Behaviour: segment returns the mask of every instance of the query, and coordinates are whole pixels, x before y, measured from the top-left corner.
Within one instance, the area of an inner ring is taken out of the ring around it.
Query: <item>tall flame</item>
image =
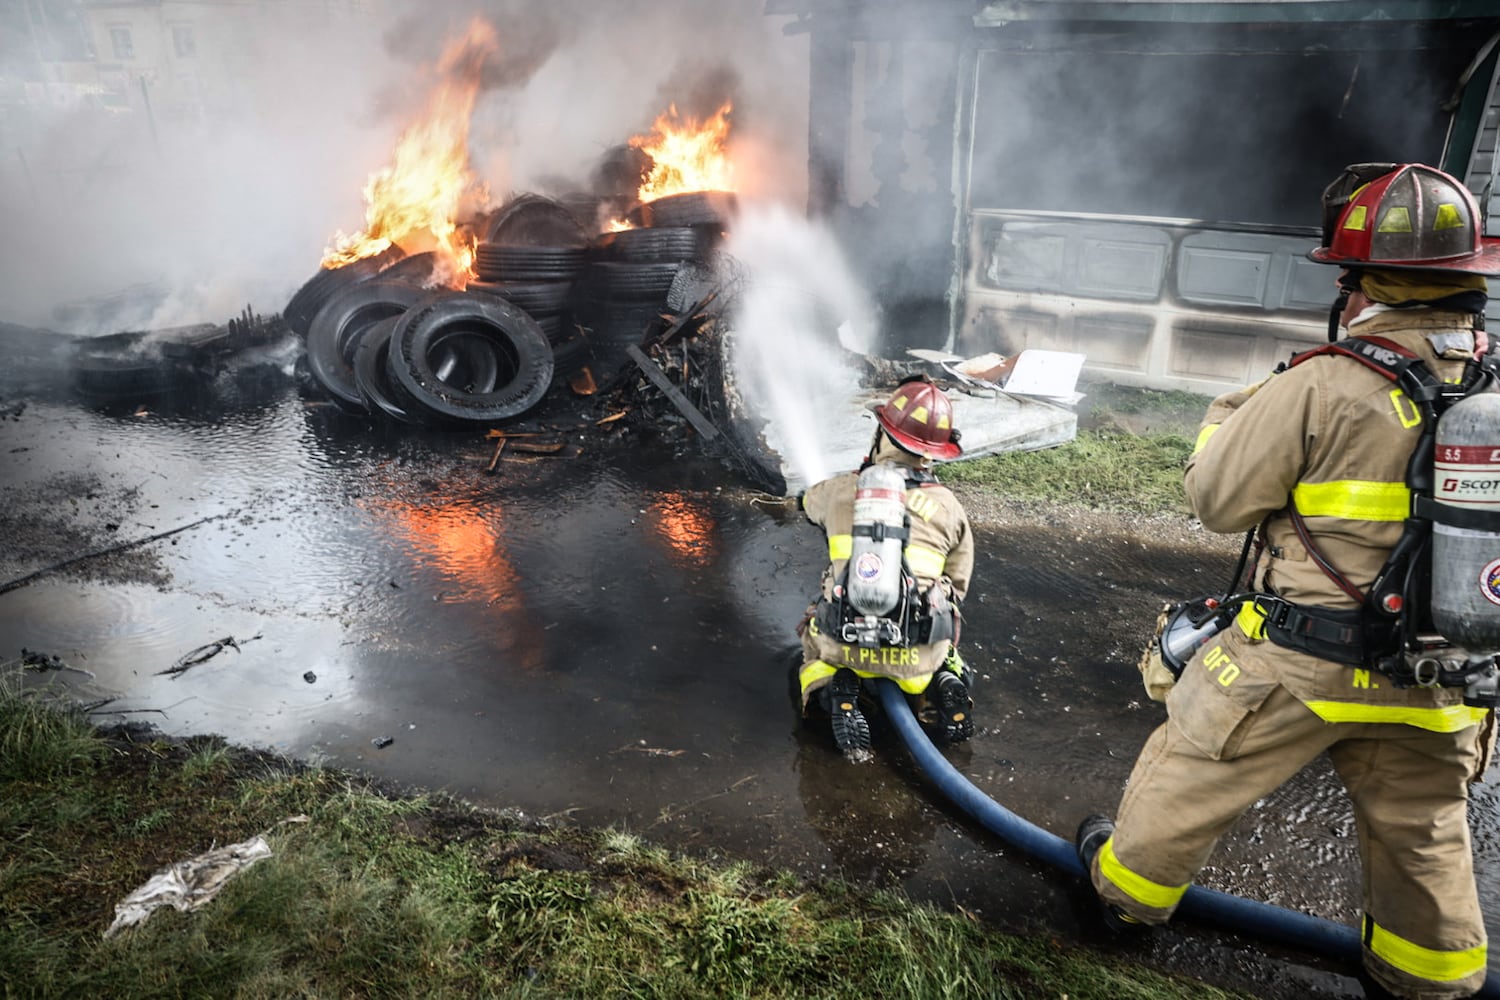
[[[484,63],[498,51],[498,38],[492,26],[476,17],[463,37],[449,44],[438,61],[438,81],[428,98],[421,118],[401,134],[391,163],[371,176],[364,189],[366,227],[354,236],[337,233],[322,262],[324,268],[338,267],[379,253],[396,243],[405,250],[434,249],[457,275],[469,271],[474,252],[472,236],[459,231],[456,221],[464,204],[472,200],[487,201],[487,192],[470,167],[468,148],[470,120],[478,96]]]
[[[680,116],[674,104],[654,121],[652,133],[631,137],[630,145],[648,154],[653,162],[652,169],[639,188],[638,199],[644,202],[671,195],[695,191],[734,191],[733,168],[726,149],[731,129],[732,103],[726,102],[712,115],[704,121]]]

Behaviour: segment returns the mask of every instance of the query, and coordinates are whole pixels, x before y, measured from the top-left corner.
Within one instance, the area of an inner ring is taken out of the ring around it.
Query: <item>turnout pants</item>
[[[1199,654],[1169,696],[1169,719],[1151,735],[1137,760],[1119,808],[1115,833],[1096,855],[1090,875],[1100,897],[1146,923],[1165,923],[1220,837],[1252,803],[1269,794],[1325,751],[1352,799],[1359,840],[1363,882],[1362,958],[1370,976],[1400,997],[1442,1000],[1467,996],[1479,989],[1486,976],[1486,936],[1475,887],[1467,818],[1468,784],[1481,760],[1479,725],[1447,734],[1398,723],[1326,722],[1271,678],[1248,700],[1225,697],[1214,674],[1201,668]]]

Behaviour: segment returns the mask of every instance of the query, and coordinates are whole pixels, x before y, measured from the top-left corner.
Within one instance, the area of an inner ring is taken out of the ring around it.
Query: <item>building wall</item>
[[[1319,193],[1346,163],[1365,161],[1444,163],[1451,115],[1441,107],[1483,38],[1454,30],[1394,25],[1342,34],[1323,25],[1284,28],[1273,34],[1217,25],[1172,34],[1160,25],[1123,30],[1118,40],[1056,32],[1042,44],[978,46],[960,145],[959,223],[951,315],[954,351],[966,355],[1041,347],[1085,354],[1084,377],[1213,395],[1258,379],[1295,352],[1325,341],[1336,270],[1304,259],[1318,241]],[[1488,77],[1473,84],[1488,92]]]
[[[369,0],[84,0],[79,8],[90,61],[49,64],[49,75],[75,84],[93,82],[105,106],[123,111],[147,112],[167,120],[188,120],[235,110],[239,84],[275,57],[274,40],[284,32],[364,16],[370,8]]]

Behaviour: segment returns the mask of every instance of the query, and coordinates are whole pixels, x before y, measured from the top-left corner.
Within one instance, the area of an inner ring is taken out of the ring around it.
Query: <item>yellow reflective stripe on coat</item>
[[[1211,436],[1220,428],[1221,424],[1214,423],[1206,425],[1200,429],[1194,444],[1193,453],[1195,455],[1202,450]]]
[[[1374,954],[1393,967],[1414,977],[1434,982],[1451,982],[1460,980],[1485,970],[1487,965],[1487,946],[1483,944],[1470,949],[1447,951],[1429,949],[1406,940],[1381,927],[1366,914],[1363,938],[1365,946]]]
[[[1113,837],[1109,837],[1101,848],[1098,857],[1100,873],[1110,882],[1139,903],[1155,909],[1171,909],[1177,905],[1187,890],[1188,884],[1177,886],[1165,886],[1151,881],[1127,868],[1118,859],[1113,848]]]
[[[904,550],[907,565],[912,574],[916,576],[935,579],[943,574],[946,563],[946,555],[930,548],[909,544]]]
[[[831,561],[849,559],[852,553],[852,545],[853,537],[849,534],[828,535],[829,557]]]
[[[1300,483],[1293,489],[1293,499],[1299,512],[1306,516],[1325,516],[1356,520],[1383,521],[1404,521],[1411,512],[1410,491],[1403,482],[1341,480],[1324,483]]]
[[[1307,707],[1327,723],[1381,723],[1402,724],[1438,733],[1457,733],[1480,723],[1489,710],[1458,704],[1433,708],[1423,708],[1394,705],[1376,705],[1321,700],[1304,702]]]

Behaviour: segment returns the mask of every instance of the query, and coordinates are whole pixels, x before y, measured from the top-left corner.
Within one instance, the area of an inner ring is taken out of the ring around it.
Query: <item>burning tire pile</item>
[[[407,256],[397,247],[337,268],[320,270],[297,291],[282,312],[284,322],[304,343],[307,374],[320,391],[342,411],[400,423],[443,426],[498,423],[536,409],[552,387],[587,369],[608,375],[626,363],[628,347],[641,344],[662,314],[686,264],[702,267],[723,237],[737,206],[728,192],[691,192],[644,203],[629,214],[633,227],[592,237],[563,204],[531,193],[516,197],[486,219],[475,247],[472,278],[463,288],[425,287],[440,281],[438,262],[431,252]]]

